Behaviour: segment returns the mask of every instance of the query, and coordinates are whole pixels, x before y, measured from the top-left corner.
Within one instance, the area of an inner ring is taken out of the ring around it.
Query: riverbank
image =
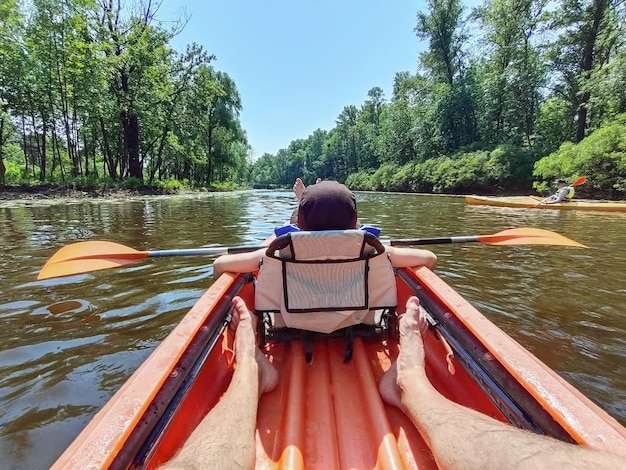
[[[107,186],[87,187],[83,187],[75,185],[60,185],[46,184],[44,185],[0,185],[0,200],[37,200],[60,199],[84,199],[88,198],[109,199],[127,199],[139,196],[158,195],[167,195],[184,194],[196,192],[206,192],[209,190],[203,189],[199,189],[183,188],[175,190],[165,190],[161,188],[148,186],[142,186],[138,188],[131,188]]]

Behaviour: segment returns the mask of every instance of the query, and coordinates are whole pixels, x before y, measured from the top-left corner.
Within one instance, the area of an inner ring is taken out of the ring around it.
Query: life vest
[[[261,263],[257,279],[255,295],[255,309],[256,313],[273,312],[275,327],[286,327],[326,333],[357,324],[374,324],[376,320],[376,311],[397,308],[397,296],[394,272],[384,247],[375,236],[364,230],[347,230],[343,231],[292,231],[280,236],[269,246]]]
[[[565,197],[565,200],[571,200],[574,196],[575,192],[575,188],[572,186],[567,186],[568,192]]]

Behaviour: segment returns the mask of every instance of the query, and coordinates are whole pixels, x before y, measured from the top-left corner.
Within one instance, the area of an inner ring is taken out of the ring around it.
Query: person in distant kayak
[[[344,185],[334,181],[322,181],[304,188],[300,194],[299,204],[297,214],[297,229],[308,231],[337,230],[355,229],[359,227],[356,200],[354,194]],[[213,276],[216,280],[221,274],[227,271],[238,273],[252,272],[257,270],[262,259],[265,255],[266,247],[253,252],[225,255],[217,258],[213,264]],[[437,262],[437,256],[429,250],[386,246],[385,250],[388,254],[393,267],[410,267],[425,266],[433,270]],[[298,194],[294,186],[294,193]]]
[[[568,184],[567,180],[561,179],[556,180],[557,192],[553,195],[546,199],[542,204],[552,204],[564,202],[569,202],[573,198],[575,190],[573,186]]]
[[[553,470],[560,469],[626,469],[626,460],[617,455],[560,441],[517,428],[454,402],[439,393],[429,381],[425,368],[425,352],[422,338],[428,330],[428,324],[416,297],[411,297],[406,303],[406,312],[400,320],[400,351],[398,357],[379,383],[380,394],[385,402],[402,410],[410,419],[428,444],[439,467],[456,470],[467,469],[507,469],[532,468]],[[234,333],[234,346],[237,366],[227,391],[220,401],[207,415],[193,432],[179,452],[161,468],[170,469],[209,469],[254,468],[256,456],[255,433],[259,399],[261,395],[274,389],[278,382],[278,372],[256,345],[255,319],[241,298],[235,297],[233,301],[233,319],[228,330]],[[224,427],[224,422],[238,424]]]

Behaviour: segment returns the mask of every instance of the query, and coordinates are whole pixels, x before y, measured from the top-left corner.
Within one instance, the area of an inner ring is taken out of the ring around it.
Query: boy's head
[[[357,222],[357,208],[355,196],[347,187],[334,181],[323,181],[306,187],[300,200],[298,212],[298,225],[300,229],[309,231],[330,230],[343,230],[356,228]]]
[[[560,188],[568,185],[567,181],[564,179],[558,179],[556,182],[557,187]]]

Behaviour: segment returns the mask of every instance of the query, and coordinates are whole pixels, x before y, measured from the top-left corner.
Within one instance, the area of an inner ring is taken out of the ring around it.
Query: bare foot
[[[417,297],[412,297],[407,300],[406,312],[400,322],[399,328],[400,338],[400,350],[397,360],[385,374],[379,384],[379,391],[384,401],[388,404],[402,409],[401,396],[408,384],[422,378],[428,380],[425,375],[425,354],[422,336],[428,333],[428,324],[425,316],[421,311]]]
[[[379,383],[379,392],[384,402],[392,406],[402,409],[401,394],[397,384],[397,363],[394,362],[388,371],[384,374]]]
[[[233,317],[231,324],[235,331],[235,342],[234,347],[236,359],[238,363],[245,363],[247,359],[253,359],[258,367],[259,379],[259,394],[271,391],[276,387],[278,380],[278,375],[277,371],[267,358],[257,346],[256,341],[256,327],[255,323],[258,321],[255,316],[251,314],[244,301],[239,297],[234,297],[232,302],[233,304]]]
[[[305,188],[305,186],[301,178],[296,178],[295,182],[293,186],[293,191],[298,202],[299,201],[300,201],[303,192]]]
[[[322,180],[319,176],[316,180],[316,184],[321,182]]]

